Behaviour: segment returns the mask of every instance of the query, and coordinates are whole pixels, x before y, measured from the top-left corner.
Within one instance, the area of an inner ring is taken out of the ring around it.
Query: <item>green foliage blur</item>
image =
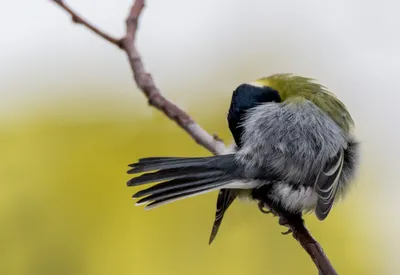
[[[318,274],[309,257],[292,237],[279,234],[285,230],[277,224],[277,219],[260,213],[255,204],[235,202],[227,214],[215,242],[209,247],[208,240],[214,215],[217,192],[184,200],[149,211],[135,206],[131,196],[138,189],[126,187],[128,165],[141,157],[160,155],[198,156],[210,154],[194,142],[172,122],[154,110],[148,108],[143,99],[131,103],[136,109],[121,113],[118,104],[107,102],[81,103],[82,108],[77,111],[75,102],[63,102],[51,107],[47,112],[36,112],[22,119],[2,122],[0,128],[0,180],[1,184],[0,201],[0,275],[97,275],[116,274],[120,275],[211,274],[238,274],[267,275]],[[318,222],[313,215],[306,216],[307,225],[321,243],[340,274],[381,274],[382,262],[376,256],[369,237],[376,230],[369,220],[351,209],[367,201],[352,191],[346,201],[336,206],[331,215],[324,223]],[[201,104],[187,108],[208,131],[217,133],[229,143],[230,137],[225,120],[227,101],[217,101],[209,105],[206,113]],[[368,184],[361,175],[364,184]]]

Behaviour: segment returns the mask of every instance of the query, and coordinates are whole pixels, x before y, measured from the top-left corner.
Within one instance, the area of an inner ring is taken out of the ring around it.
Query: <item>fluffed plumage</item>
[[[129,187],[158,182],[153,186],[138,192],[132,197],[141,199],[136,204],[148,203],[146,207],[148,209],[167,203],[219,189],[215,218],[209,242],[214,240],[226,211],[236,198],[244,195],[256,200],[253,190],[264,190],[267,197],[288,212],[297,213],[313,210],[319,220],[325,220],[338,197],[343,196],[355,174],[358,158],[358,144],[351,132],[354,123],[344,104],[325,88],[311,79],[287,74],[278,74],[247,84],[242,84],[233,92],[231,104],[228,114],[228,124],[236,144],[235,149],[225,155],[217,156],[189,158],[174,157],[144,158],[131,165],[130,174],[148,172],[129,181]]]

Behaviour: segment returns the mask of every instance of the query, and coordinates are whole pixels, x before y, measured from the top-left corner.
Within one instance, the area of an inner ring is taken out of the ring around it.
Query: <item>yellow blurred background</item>
[[[126,59],[122,52],[72,23],[66,15],[49,1],[29,1],[22,7],[20,2],[8,2],[0,13],[0,86],[0,275],[23,275],[72,274],[76,275],[131,274],[149,275],[174,274],[317,274],[310,258],[291,237],[282,235],[276,218],[261,214],[254,204],[235,202],[227,214],[215,242],[209,247],[208,239],[215,212],[216,192],[185,200],[150,211],[135,206],[131,196],[138,189],[126,187],[128,165],[140,157],[180,155],[185,156],[209,155],[172,122],[146,105],[146,101],[134,85]],[[315,78],[335,92],[348,106],[357,124],[357,134],[362,144],[362,164],[355,185],[346,200],[336,206],[326,221],[320,223],[312,214],[305,217],[308,227],[321,244],[340,274],[400,274],[398,255],[400,245],[399,188],[397,174],[400,154],[398,118],[400,114],[398,70],[400,65],[398,28],[400,20],[395,11],[400,5],[394,1],[335,1],[329,3],[309,0],[301,1],[224,0],[220,1],[155,0],[149,1],[141,22],[138,45],[146,66],[165,95],[190,113],[195,120],[211,133],[218,133],[228,145],[231,137],[226,124],[226,115],[232,90],[240,83],[277,72],[290,72]],[[108,32],[120,35],[125,31],[123,23],[130,1],[66,1]]]

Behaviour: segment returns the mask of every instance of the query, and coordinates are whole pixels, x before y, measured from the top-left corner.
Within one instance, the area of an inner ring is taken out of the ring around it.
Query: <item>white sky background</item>
[[[368,188],[377,188],[372,193],[379,197],[377,202],[371,196],[371,205],[365,206],[381,213],[384,233],[394,235],[400,231],[399,202],[400,189],[398,176],[400,148],[400,83],[398,75],[400,71],[400,2],[393,0],[342,0],[328,1],[306,0],[248,0],[244,1],[234,0],[154,0],[149,2],[141,22],[139,37],[139,49],[144,58],[146,67],[155,75],[157,82],[167,95],[179,97],[173,93],[187,91],[181,102],[190,105],[191,93],[196,93],[196,98],[205,103],[214,92],[230,94],[235,86],[245,81],[278,72],[290,72],[315,78],[335,92],[348,106],[357,124],[357,133],[363,144],[363,154],[368,156],[366,161],[371,170],[376,166],[381,171],[374,173],[377,184]],[[1,1],[0,25],[0,115],[15,117],[24,106],[61,97],[64,90],[54,88],[80,81],[112,87],[116,85],[133,87],[129,69],[124,55],[110,45],[91,34],[81,27],[73,26],[69,18],[57,7],[48,1]],[[104,29],[118,36],[124,32],[124,20],[131,1],[71,0],[69,4]],[[398,252],[399,243],[387,238],[388,245]],[[97,93],[95,88],[87,91],[76,90],[77,96],[87,93]],[[110,89],[109,95],[123,97],[123,93]],[[399,265],[395,253],[390,263]],[[199,95],[194,87],[202,87]]]

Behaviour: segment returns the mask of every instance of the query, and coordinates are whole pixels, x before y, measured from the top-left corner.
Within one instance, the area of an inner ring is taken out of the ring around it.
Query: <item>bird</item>
[[[215,217],[209,240],[210,245],[216,237],[226,211],[237,198],[260,201],[260,194],[285,213],[300,215],[311,212],[321,221],[325,220],[336,202],[345,196],[354,180],[359,162],[359,143],[354,134],[355,123],[343,102],[324,86],[318,83],[315,79],[287,73],[272,75],[241,84],[233,91],[227,117],[228,126],[233,138],[233,145],[230,150],[221,155],[200,157],[152,157],[142,158],[129,166],[128,174],[138,174],[127,182],[127,186],[140,186],[152,183],[156,184],[141,190],[133,195],[137,205],[147,204],[145,209],[150,209],[179,200],[218,190]]]

